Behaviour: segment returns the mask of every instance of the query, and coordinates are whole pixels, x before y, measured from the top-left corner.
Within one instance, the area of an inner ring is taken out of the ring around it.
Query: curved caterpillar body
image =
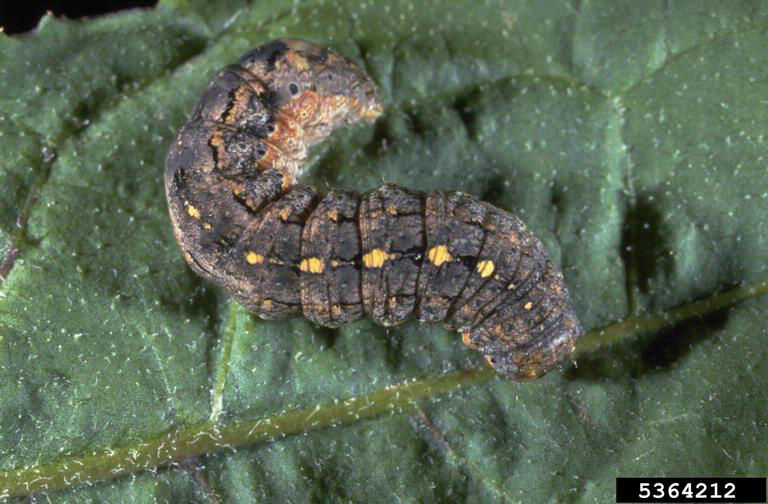
[[[371,121],[383,112],[372,81],[359,67],[332,51],[299,40],[276,40],[249,52],[214,76],[190,119],[179,132],[165,163],[165,188],[176,238],[191,269],[230,292],[239,302],[264,319],[280,319],[302,314],[321,326],[334,327],[366,316],[388,327],[413,316],[425,322],[440,322],[460,332],[466,345],[483,353],[490,365],[505,376],[520,381],[540,377],[572,352],[581,330],[569,302],[562,275],[548,258],[543,246],[518,217],[457,191],[420,192],[389,184],[362,194],[338,189],[322,196],[317,189],[298,184],[297,177],[308,147],[325,139],[334,128],[363,119]]]

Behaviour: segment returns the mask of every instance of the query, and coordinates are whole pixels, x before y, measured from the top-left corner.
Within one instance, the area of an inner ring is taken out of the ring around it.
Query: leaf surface
[[[48,490],[50,502],[396,502],[610,502],[616,475],[764,475],[768,470],[767,296],[768,185],[765,138],[768,133],[768,10],[763,2],[588,2],[401,2],[311,1],[302,3],[168,0],[153,10],[136,10],[80,22],[45,17],[34,32],[17,38],[0,35],[0,424],[0,496]],[[248,49],[277,37],[296,37],[330,45],[362,64],[378,83],[387,111],[375,125],[340,132],[313,151],[306,178],[317,186],[365,190],[387,181],[422,189],[461,189],[520,215],[542,239],[563,271],[583,326],[592,330],[577,361],[533,384],[514,384],[495,378],[453,332],[412,322],[389,331],[364,320],[332,332],[302,320],[261,322],[186,269],[172,234],[162,183],[162,166],[170,140],[193,108],[209,77]]]

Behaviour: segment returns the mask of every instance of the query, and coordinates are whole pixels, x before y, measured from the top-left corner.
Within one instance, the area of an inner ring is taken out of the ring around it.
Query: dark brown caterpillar
[[[199,274],[225,289],[250,310],[265,319],[280,319],[302,314],[321,326],[335,327],[367,315],[380,324],[394,326],[414,314],[421,321],[440,322],[460,332],[466,345],[483,353],[491,366],[510,379],[527,380],[541,376],[571,353],[581,330],[569,302],[562,275],[549,259],[543,246],[519,218],[461,192],[439,191],[424,193],[389,184],[362,194],[339,189],[322,196],[315,188],[299,185],[297,179],[308,147],[325,139],[335,128],[363,119],[372,121],[383,112],[372,81],[361,69],[335,52],[299,40],[276,40],[249,52],[214,76],[190,119],[179,132],[165,163],[165,187],[175,234],[188,264]]]

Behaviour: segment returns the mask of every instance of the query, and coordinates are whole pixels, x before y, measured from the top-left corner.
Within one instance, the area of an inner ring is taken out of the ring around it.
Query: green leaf
[[[765,149],[768,124],[768,4],[761,2],[539,2],[533,3],[308,1],[303,3],[169,0],[152,10],[137,10],[78,22],[45,17],[34,32],[16,38],[0,34],[0,447],[0,497],[46,492],[51,502],[611,502],[618,475],[765,475],[768,470],[768,394],[767,295],[768,182]],[[162,184],[162,166],[169,142],[192,109],[211,74],[250,48],[283,35],[326,43],[363,64],[379,86],[387,111],[375,125],[340,132],[314,150],[306,178],[320,187],[372,188],[387,180],[420,189],[462,189],[522,216],[562,266],[580,318],[588,330],[575,361],[532,385],[499,380],[452,332],[412,322],[388,331],[364,320],[332,332],[300,319],[277,323],[258,320],[187,269],[172,235]]]

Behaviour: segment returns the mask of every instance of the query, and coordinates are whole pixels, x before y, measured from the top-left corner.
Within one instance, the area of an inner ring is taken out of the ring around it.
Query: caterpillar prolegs
[[[371,122],[383,111],[371,79],[353,63],[333,51],[299,40],[276,40],[252,50],[214,76],[190,119],[180,130],[168,154],[165,169],[165,188],[176,238],[190,267],[200,275],[224,288],[251,311],[264,319],[281,319],[301,314],[321,326],[334,327],[366,316],[388,327],[414,316],[424,322],[441,322],[460,333],[466,346],[482,352],[491,366],[508,378],[520,381],[538,378],[570,354],[581,332],[562,277],[541,243],[518,217],[458,191],[434,191],[425,193],[390,184],[362,193],[334,189],[326,195],[297,181],[308,147],[325,139],[335,128],[363,119]]]

